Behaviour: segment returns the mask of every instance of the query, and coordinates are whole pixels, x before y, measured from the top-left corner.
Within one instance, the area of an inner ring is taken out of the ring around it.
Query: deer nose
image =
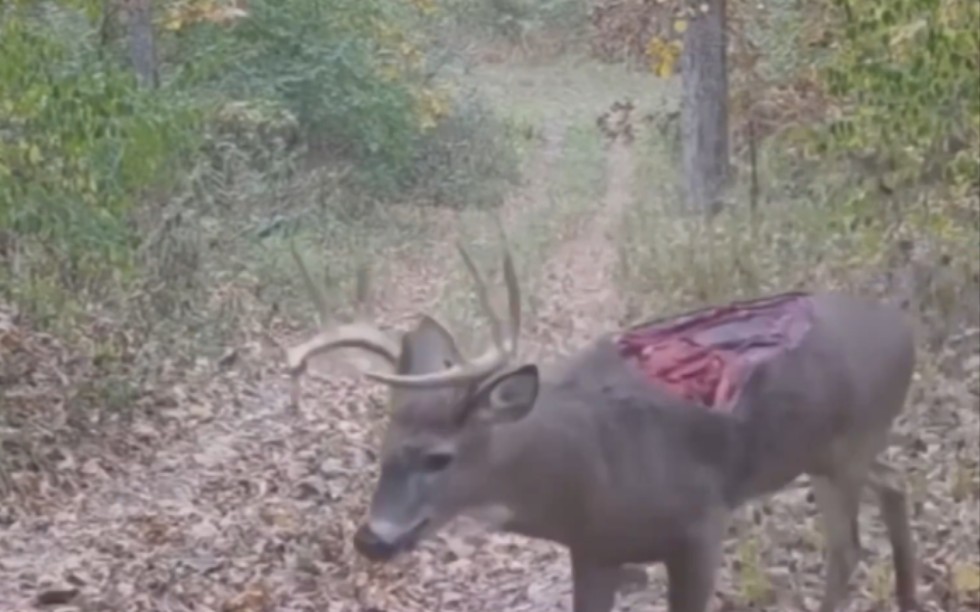
[[[390,559],[397,553],[398,549],[397,545],[384,540],[373,531],[366,524],[359,527],[354,536],[353,543],[356,550],[363,556],[372,561],[385,561]]]

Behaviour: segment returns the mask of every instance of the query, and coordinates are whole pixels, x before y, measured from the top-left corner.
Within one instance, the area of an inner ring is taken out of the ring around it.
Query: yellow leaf
[[[412,4],[421,12],[426,15],[434,13],[436,9],[436,2],[433,0],[412,0]]]
[[[381,78],[387,81],[392,82],[396,81],[399,78],[400,74],[397,68],[392,65],[381,67],[380,72]]]
[[[656,37],[652,37],[649,41],[647,45],[647,53],[649,56],[653,56],[661,52],[664,47],[664,42],[660,38]]]
[[[248,13],[244,10],[234,6],[222,6],[218,7],[211,7],[201,19],[222,25],[226,25],[244,17],[248,16]]]
[[[165,21],[163,25],[163,29],[170,31],[177,31],[181,29],[184,25],[180,15],[175,13],[169,16]]]
[[[679,19],[674,22],[673,28],[674,27],[675,32],[683,34],[687,30],[688,26],[687,20],[683,19]]]
[[[31,144],[28,149],[27,157],[29,162],[35,165],[39,165],[43,158],[39,149],[36,144]]]
[[[952,580],[954,591],[960,594],[980,592],[980,565],[963,563],[954,566]]]

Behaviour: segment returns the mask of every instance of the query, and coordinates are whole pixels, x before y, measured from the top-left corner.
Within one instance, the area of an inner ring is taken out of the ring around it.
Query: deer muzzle
[[[428,524],[429,520],[423,520],[407,531],[400,532],[384,527],[372,527],[370,523],[362,524],[356,532],[353,539],[353,544],[358,553],[371,561],[382,562],[389,561],[399,554],[411,550],[418,542]]]

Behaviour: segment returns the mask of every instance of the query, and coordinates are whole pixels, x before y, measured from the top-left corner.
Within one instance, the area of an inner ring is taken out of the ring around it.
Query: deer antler
[[[457,243],[457,247],[474,282],[478,299],[482,309],[489,320],[491,330],[492,344],[484,353],[475,358],[441,371],[416,375],[405,375],[364,372],[367,378],[396,387],[421,389],[452,385],[462,385],[471,383],[490,375],[504,365],[516,352],[520,329],[521,313],[520,295],[516,272],[510,250],[504,244],[503,267],[505,283],[507,289],[509,321],[504,326],[490,304],[485,281],[468,253],[461,243]]]
[[[459,364],[442,371],[416,375],[402,375],[363,370],[364,377],[395,387],[419,389],[466,384],[482,379],[502,367],[516,352],[521,320],[521,309],[519,288],[513,260],[504,240],[503,272],[508,295],[508,322],[502,322],[491,306],[485,280],[462,244],[457,242],[457,247],[474,282],[478,300],[490,324],[492,344],[484,353],[473,359],[465,359]],[[324,296],[312,279],[301,257],[293,244],[292,253],[300,269],[307,291],[318,309],[321,330],[313,338],[286,350],[287,364],[293,380],[294,405],[298,397],[298,380],[305,370],[308,360],[316,355],[343,348],[358,348],[380,356],[396,367],[401,349],[396,342],[374,325],[363,320],[341,325],[331,329],[324,327],[329,316]],[[358,286],[359,301],[363,301],[365,276],[360,275]]]
[[[299,378],[305,371],[308,360],[316,355],[343,348],[356,348],[368,351],[383,358],[392,365],[397,365],[400,350],[396,342],[375,326],[365,321],[355,321],[330,329],[326,327],[329,314],[324,295],[313,280],[293,243],[290,250],[299,268],[308,293],[317,308],[320,330],[313,338],[286,350],[287,366],[293,381],[293,403],[297,402],[299,390]],[[359,306],[363,305],[367,276],[365,270],[359,270],[358,278],[357,299]]]

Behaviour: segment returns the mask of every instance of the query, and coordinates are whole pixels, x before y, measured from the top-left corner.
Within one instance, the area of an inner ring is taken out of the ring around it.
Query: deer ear
[[[397,370],[398,374],[409,375],[426,374],[436,372],[458,364],[462,361],[462,357],[454,340],[446,328],[433,318],[424,315],[415,328],[402,335],[401,348]]]
[[[495,423],[508,422],[514,422],[524,418],[530,413],[538,396],[539,384],[539,373],[536,364],[528,364],[500,376],[492,381],[481,390],[478,410]]]

